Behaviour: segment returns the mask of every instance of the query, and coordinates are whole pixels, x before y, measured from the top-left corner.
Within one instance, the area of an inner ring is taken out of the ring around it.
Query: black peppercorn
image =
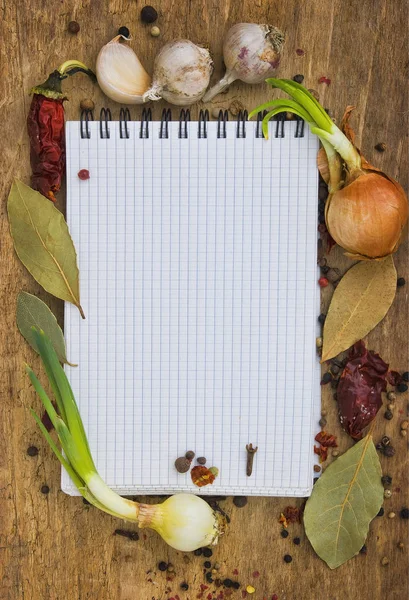
[[[379,152],[384,152],[386,149],[386,144],[384,142],[380,142],[375,145],[375,149]]]
[[[47,485],[43,485],[41,488],[41,493],[46,494],[48,494],[50,490],[49,486]]]
[[[27,450],[27,454],[32,457],[37,456],[39,452],[38,448],[34,446],[30,446]]]
[[[235,588],[236,590],[240,588],[240,583],[236,581],[235,583],[234,581],[232,586],[234,590]]]
[[[157,12],[153,7],[148,5],[148,6],[143,7],[141,11],[141,20],[145,23],[152,23],[156,21],[158,17],[158,13]]]
[[[404,519],[409,519],[409,508],[404,507],[404,508],[401,509],[400,514],[401,518]]]
[[[397,287],[403,287],[405,284],[406,283],[405,278],[401,277],[397,279]]]
[[[393,418],[393,414],[391,410],[387,410],[386,412],[385,410],[384,417],[385,419],[390,420]]]
[[[247,497],[243,496],[235,496],[233,499],[233,503],[235,506],[240,508],[246,506],[248,502],[248,501]]]
[[[326,315],[324,314],[320,314],[318,318],[319,323],[323,325],[325,323]]]
[[[211,562],[209,561],[205,561],[204,563],[204,567],[207,569],[211,568]]]
[[[384,447],[382,443],[380,442],[378,442],[375,447],[376,447],[376,450],[381,451],[383,451]]]
[[[380,517],[384,516],[384,509],[385,508],[381,507],[377,515],[375,516]]]
[[[195,550],[194,553],[195,556],[199,556],[202,555],[202,550],[203,549],[199,548]]]
[[[299,537],[295,537],[293,540],[293,543],[296,545],[300,545],[301,540],[300,539]]]
[[[302,83],[304,80],[304,76],[301,74],[297,74],[291,79],[297,83],[302,84]]]
[[[224,580],[223,581],[223,585],[228,588],[234,587],[233,586],[233,581],[231,579],[227,578]]]
[[[139,539],[139,535],[137,532],[128,530],[117,529],[113,532],[117,535],[125,537],[133,541],[138,541]]]
[[[212,556],[213,554],[212,550],[209,548],[203,548],[202,550],[203,556],[207,557],[208,558]]]
[[[404,383],[401,383],[397,385],[396,388],[399,393],[403,393],[407,391],[408,389],[408,385]]]
[[[381,481],[384,486],[390,486],[392,483],[392,477],[388,475],[385,475],[381,477]]]
[[[74,21],[70,21],[68,25],[68,31],[73,34],[77,34],[80,30],[80,26],[78,22]]]
[[[405,382],[409,382],[409,371],[407,371],[402,374],[402,378]]]
[[[326,274],[330,271],[330,267],[328,266],[322,266],[324,267],[320,267],[322,268],[320,269],[323,274]]]
[[[288,554],[284,556],[284,560],[286,563],[290,563],[292,562],[292,558],[290,554],[289,556]]]
[[[212,573],[210,571],[206,573],[206,580],[208,583],[212,583],[214,581],[212,577]]]
[[[395,455],[395,448],[389,445],[383,449],[383,454],[387,457],[391,457]]]
[[[285,529],[284,528],[281,532],[281,537],[283,538],[287,538],[289,534],[287,530]]]
[[[180,587],[183,591],[187,591],[189,589],[189,585],[185,582],[183,582],[180,586]]]
[[[321,382],[323,384],[327,384],[332,381],[332,376],[330,372],[325,372],[323,376]]]
[[[166,571],[168,567],[168,564],[166,562],[162,561],[160,563],[159,561],[158,567],[160,571]]]
[[[367,549],[366,545],[363,545],[361,549],[360,548],[360,553],[366,555],[367,553]]]
[[[118,35],[120,35],[126,38],[129,38],[130,36],[130,32],[128,28],[124,26],[121,26],[118,30]]]

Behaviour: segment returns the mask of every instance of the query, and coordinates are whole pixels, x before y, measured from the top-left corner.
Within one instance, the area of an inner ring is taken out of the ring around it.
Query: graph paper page
[[[256,138],[256,123],[246,123],[246,138],[236,138],[236,123],[227,123],[227,139],[217,139],[217,122],[208,123],[208,139],[198,139],[198,123],[187,123],[188,139],[178,139],[179,122],[169,122],[169,139],[159,138],[160,122],[149,123],[149,139],[140,139],[140,122],[128,122],[129,139],[121,139],[118,122],[109,123],[110,139],[100,139],[99,122],[90,122],[90,139],[80,139],[80,122],[68,122],[67,127],[67,222],[78,253],[81,299],[85,321],[71,303],[65,305],[65,333],[69,360],[79,365],[66,368],[82,417],[99,473],[113,489],[124,494],[161,494],[182,491],[204,494],[304,496],[311,492],[313,475],[313,440],[319,415],[319,368],[315,349],[316,327],[319,304],[316,258],[317,234],[317,140],[306,127],[304,138],[295,138],[296,122],[285,122],[285,137],[274,138],[276,123],[270,123],[270,140]],[[188,450],[207,458],[207,466],[216,466],[220,472],[214,484],[200,489],[193,485],[190,474],[177,474],[173,462]],[[251,478],[246,476],[246,446],[249,442],[258,447]],[[64,471],[62,478],[63,491],[74,494],[75,488]],[[83,182],[77,175],[81,169],[88,169],[91,177]]]

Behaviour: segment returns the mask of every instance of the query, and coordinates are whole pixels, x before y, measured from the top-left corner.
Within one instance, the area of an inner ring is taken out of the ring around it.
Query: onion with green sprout
[[[354,144],[354,134],[347,122],[353,107],[347,107],[340,130],[317,100],[302,85],[290,80],[270,78],[266,80],[273,88],[277,88],[287,93],[292,99],[280,98],[263,104],[250,113],[250,117],[264,110],[269,110],[263,120],[263,134],[268,137],[268,121],[277,114],[284,112],[292,112],[307,122],[312,132],[320,138],[327,160],[319,159],[320,172],[329,185],[329,195],[326,203],[325,214],[327,229],[334,240],[347,251],[346,255],[354,259],[364,260],[381,259],[396,251],[406,232],[408,216],[408,201],[404,191],[399,183],[369,163]]]
[[[33,415],[40,429],[50,446],[83,497],[97,508],[111,515],[128,521],[137,522],[140,528],[148,527],[155,530],[172,547],[181,551],[193,551],[200,547],[216,544],[219,536],[223,533],[225,522],[222,516],[211,509],[208,503],[196,495],[183,493],[172,496],[160,504],[152,505],[142,504],[122,497],[108,487],[98,473],[91,453],[83,424],[70,384],[51,343],[43,331],[33,328],[33,335],[55,398],[57,411],[31,368],[27,366],[27,373],[55,429],[64,454],[59,449],[37,414],[32,410]]]

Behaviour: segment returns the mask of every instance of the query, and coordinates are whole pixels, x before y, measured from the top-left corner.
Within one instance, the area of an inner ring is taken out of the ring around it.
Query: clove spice
[[[253,468],[254,455],[257,451],[258,450],[258,446],[254,448],[252,444],[251,443],[246,445],[247,455],[247,461],[246,472],[247,476],[251,476]]]

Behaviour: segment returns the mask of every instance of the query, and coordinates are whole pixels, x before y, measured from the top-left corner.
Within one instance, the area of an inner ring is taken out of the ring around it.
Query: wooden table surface
[[[66,59],[78,58],[93,68],[99,48],[116,34],[118,27],[126,24],[133,34],[132,45],[150,71],[155,54],[164,42],[181,36],[209,47],[215,62],[215,82],[222,71],[222,36],[229,25],[242,21],[274,24],[286,32],[287,40],[279,76],[290,78],[298,73],[304,74],[306,87],[318,90],[321,100],[339,120],[347,103],[358,106],[353,119],[360,145],[368,159],[406,185],[408,169],[407,152],[407,3],[400,0],[285,0],[155,0],[161,36],[153,39],[139,20],[140,0],[38,0],[11,2],[3,0],[1,28],[1,176],[0,258],[1,270],[0,383],[1,397],[0,440],[0,598],[10,600],[175,600],[196,599],[204,582],[203,558],[172,551],[150,530],[136,542],[112,534],[122,523],[83,504],[82,499],[67,497],[60,490],[60,469],[29,414],[29,407],[40,407],[24,373],[25,360],[38,370],[40,363],[15,327],[16,294],[23,289],[41,296],[62,320],[62,303],[43,292],[14,255],[6,215],[6,200],[14,175],[29,183],[29,155],[25,121],[30,102],[29,89]],[[408,397],[405,393],[398,398],[394,419],[387,422],[379,412],[375,440],[387,433],[397,451],[394,458],[382,458],[384,472],[393,476],[393,497],[385,502],[385,517],[373,520],[367,542],[367,555],[359,555],[333,572],[313,553],[300,525],[292,525],[287,540],[280,538],[279,514],[287,504],[300,504],[299,500],[272,498],[251,498],[245,508],[234,508],[231,497],[220,504],[231,517],[230,527],[211,558],[220,565],[220,577],[238,579],[243,587],[238,591],[225,590],[224,598],[243,598],[242,591],[248,583],[257,588],[252,598],[270,600],[274,593],[281,600],[382,600],[402,600],[407,597],[408,520],[388,519],[387,514],[408,505],[408,440],[399,436],[399,422],[406,416]],[[400,288],[388,316],[368,337],[369,346],[381,354],[394,370],[407,370],[407,286]],[[66,103],[67,119],[78,119],[80,99],[93,97],[98,111],[108,105],[117,119],[120,107],[111,102],[82,74],[63,84],[70,101]],[[227,94],[218,97],[212,106],[227,108],[237,99],[249,110],[272,95],[264,84],[251,87],[234,82]],[[330,390],[324,389],[322,403],[328,414],[328,430],[338,435],[342,451],[350,444],[349,438],[341,432]],[[407,246],[401,247],[395,259],[399,275],[407,277]],[[337,248],[328,259],[330,265],[345,269],[348,263]],[[167,575],[157,570],[157,562],[164,560],[174,564],[174,575]],[[82,28],[78,36],[67,33],[68,21],[76,19]],[[39,447],[39,456],[32,458],[25,453],[30,444]],[[385,142],[387,148],[383,155],[373,150],[377,142]],[[153,117],[159,119],[164,103],[153,105]],[[131,107],[132,119],[140,118],[141,107]],[[329,86],[317,82],[323,74],[332,80]],[[327,306],[332,289],[325,290],[323,308]],[[286,552],[294,556],[291,565],[282,561]],[[178,589],[183,580],[190,584],[187,593]],[[59,195],[58,206],[64,211],[64,191]],[[45,496],[39,489],[46,483],[51,491]],[[301,536],[300,546],[293,545],[292,536]],[[384,555],[390,559],[389,566],[380,566]],[[295,49],[304,49],[305,56],[298,56]],[[211,584],[204,597],[216,588]],[[404,551],[396,546],[403,540]]]

